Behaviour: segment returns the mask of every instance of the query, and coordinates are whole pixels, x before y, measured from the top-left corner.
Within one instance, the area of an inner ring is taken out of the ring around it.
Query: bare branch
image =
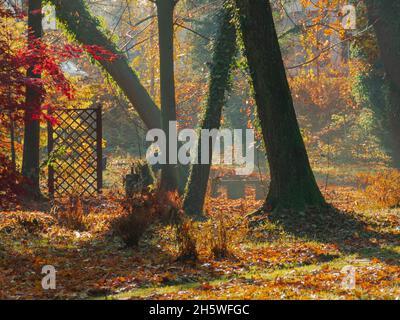
[[[204,35],[184,25],[177,22],[173,23],[177,26],[187,30],[208,41],[211,41],[211,39]]]
[[[342,44],[348,41],[353,39],[358,36],[370,30],[378,21],[378,20],[374,22],[374,23],[367,27],[363,30],[343,40],[331,45],[324,48],[317,54],[312,58],[300,64],[292,66],[287,67],[288,70],[298,68],[309,64],[315,61],[321,57],[321,55]]]

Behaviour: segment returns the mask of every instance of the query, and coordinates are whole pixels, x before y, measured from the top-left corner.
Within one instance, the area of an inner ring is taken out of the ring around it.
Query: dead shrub
[[[229,219],[227,219],[225,213],[213,214],[207,222],[196,222],[185,216],[182,207],[181,199],[176,192],[150,192],[146,191],[135,195],[131,198],[124,200],[122,207],[123,212],[115,219],[111,223],[111,230],[114,235],[120,237],[128,247],[137,246],[145,233],[152,225],[159,223],[172,226],[175,231],[173,238],[178,250],[177,256],[177,260],[184,261],[195,261],[202,257],[213,257],[217,259],[221,259],[235,256],[233,253],[235,247],[243,240],[247,233],[247,224],[241,213],[235,213],[229,212]]]
[[[139,208],[132,212],[126,212],[112,222],[112,229],[114,234],[120,237],[126,246],[130,247],[138,245],[139,241],[144,233],[150,225],[150,218],[145,208]]]
[[[379,208],[395,208],[400,206],[400,170],[394,169],[390,169],[382,171],[376,173],[362,174],[358,175],[359,182],[365,187],[365,192],[366,198]]]
[[[167,224],[176,224],[180,222],[184,216],[182,208],[182,202],[180,197],[177,192],[156,192],[157,200],[157,217],[162,223]]]
[[[61,208],[55,211],[56,217],[60,225],[68,229],[80,231],[86,231],[85,218],[84,209],[82,204],[82,200],[77,196],[71,196],[67,204]]]
[[[234,251],[238,244],[241,243],[247,234],[247,224],[243,218],[235,215],[230,215],[230,219],[226,219],[222,214],[211,216],[209,220],[205,222],[196,222],[185,217],[176,228],[176,239],[179,251],[179,260],[197,260],[201,257],[204,257],[217,259],[234,258]]]
[[[111,228],[114,234],[122,239],[128,247],[137,246],[143,235],[150,226],[156,222],[169,223],[176,223],[178,217],[181,213],[181,202],[178,194],[174,192],[145,192],[134,195],[123,203],[123,213],[116,219],[112,223]]]
[[[122,239],[126,246],[130,247],[138,245],[139,241],[144,233],[150,225],[154,217],[154,209],[153,204],[154,198],[151,194],[144,195],[136,195],[123,205],[123,213],[111,223],[111,228],[114,234]]]
[[[191,260],[195,262],[198,258],[198,252],[196,246],[197,231],[194,224],[196,224],[192,220],[187,218],[183,218],[176,226],[176,239],[178,246],[179,253],[178,256],[178,260],[185,261]]]
[[[51,216],[43,214],[19,212],[11,215],[12,219],[9,220],[12,222],[10,225],[6,226],[5,231],[13,232],[15,228],[21,227],[27,232],[33,235],[38,235],[41,233],[46,231],[54,222]],[[0,228],[0,232],[2,231]]]
[[[224,219],[218,219],[213,225],[213,236],[211,239],[211,251],[215,259],[222,259],[227,257],[230,255],[228,247],[228,240],[226,226]]]

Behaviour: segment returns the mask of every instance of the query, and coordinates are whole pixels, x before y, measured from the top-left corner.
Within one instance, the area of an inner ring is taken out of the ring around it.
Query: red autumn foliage
[[[11,162],[5,155],[0,153],[0,206],[1,210],[7,209],[11,205],[18,203],[17,195],[23,195],[24,192],[23,187],[24,183],[23,177],[19,173],[14,170]]]
[[[81,46],[66,44],[49,44],[30,35],[24,38],[17,36],[11,32],[4,32],[0,37],[0,105],[3,110],[13,111],[18,110],[25,110],[31,106],[27,106],[25,102],[25,94],[26,88],[32,89],[41,98],[37,101],[43,102],[48,95],[49,87],[61,95],[66,97],[72,99],[74,95],[74,89],[72,85],[68,80],[63,72],[61,63],[81,57],[83,53],[87,53],[96,60],[106,60],[112,62],[118,57],[116,55],[98,46],[89,45]],[[35,119],[54,120],[47,116],[44,111],[50,107],[56,108],[61,106],[38,105],[40,106],[35,106],[31,116]],[[0,8],[0,19],[14,19],[21,18],[21,13],[12,11],[6,8],[2,5]],[[26,76],[28,70],[32,70],[34,75],[42,75],[41,79]],[[12,43],[21,42],[20,48],[16,50],[12,48]]]
[[[52,105],[44,103],[52,92],[72,100],[75,89],[64,73],[61,67],[62,63],[80,58],[86,52],[93,58],[97,60],[106,60],[112,62],[118,57],[98,46],[80,46],[69,44],[47,43],[42,39],[38,39],[32,36],[31,32],[27,32],[28,36],[19,34],[14,27],[18,21],[25,17],[24,13],[16,8],[10,9],[5,7],[4,3],[0,3],[0,113],[12,116],[16,122],[21,121],[25,113],[26,119],[47,121],[54,125],[58,121],[46,112],[49,108],[54,109],[64,106],[58,104],[57,99],[52,99]],[[0,192],[1,198],[0,206],[4,206],[1,202],[14,201],[15,194],[21,194],[20,186],[21,178],[13,169],[6,155],[0,153]],[[27,88],[34,94],[35,99],[25,99]],[[26,105],[29,100],[31,105]],[[34,77],[41,74],[41,77]]]

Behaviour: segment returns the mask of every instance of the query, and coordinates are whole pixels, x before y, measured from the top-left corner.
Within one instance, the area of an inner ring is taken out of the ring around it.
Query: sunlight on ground
[[[169,226],[156,225],[150,228],[137,249],[126,249],[118,238],[111,234],[109,224],[120,214],[118,204],[106,199],[91,205],[84,217],[84,230],[78,231],[62,226],[56,217],[42,212],[23,212],[1,213],[0,218],[0,298],[131,299],[400,299],[400,209],[359,210],[360,204],[364,207],[367,200],[361,191],[351,187],[336,186],[327,188],[326,197],[350,219],[364,224],[362,229],[357,229],[350,224],[339,225],[341,236],[332,225],[332,234],[326,230],[327,238],[322,238],[318,228],[303,235],[302,229],[294,231],[285,226],[266,221],[249,229],[242,217],[262,204],[248,197],[244,200],[208,199],[209,214],[230,220],[228,241],[229,257],[215,259],[210,252],[206,238],[207,226],[198,226],[203,239],[198,240],[199,261],[177,261],[178,251],[174,229]],[[57,290],[46,291],[41,288],[41,267],[48,264],[53,265],[57,268]],[[354,290],[347,290],[341,285],[345,275],[341,270],[346,266],[356,267],[356,286]]]

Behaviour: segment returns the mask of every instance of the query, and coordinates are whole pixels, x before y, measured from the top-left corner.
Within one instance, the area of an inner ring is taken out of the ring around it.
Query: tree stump
[[[244,182],[240,180],[232,180],[227,183],[227,193],[228,199],[240,199],[245,197],[245,182]]]
[[[212,198],[216,198],[220,196],[219,188],[220,184],[220,180],[217,176],[217,178],[214,178],[210,179],[210,195]]]
[[[265,187],[263,183],[259,182],[254,185],[255,187],[255,200],[265,200],[266,196]]]
[[[125,176],[124,180],[125,188],[125,192],[127,197],[132,197],[133,194],[143,192],[147,188],[155,183],[155,179],[153,175],[152,171],[150,167],[146,162],[142,161],[137,161],[132,165],[131,169],[131,173]]]
[[[141,179],[140,175],[135,173],[131,173],[131,174],[126,175],[124,181],[125,179],[125,190],[126,196],[130,198],[130,197],[134,196],[132,195],[139,192],[142,190],[142,186]]]

